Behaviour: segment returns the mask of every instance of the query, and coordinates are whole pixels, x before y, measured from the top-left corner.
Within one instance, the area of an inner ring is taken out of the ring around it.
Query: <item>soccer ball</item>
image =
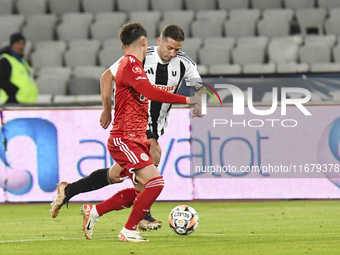
[[[198,225],[199,221],[199,217],[196,211],[191,207],[187,205],[179,205],[174,208],[170,213],[168,219],[170,227],[176,234],[182,235],[186,235],[190,234],[195,231]]]

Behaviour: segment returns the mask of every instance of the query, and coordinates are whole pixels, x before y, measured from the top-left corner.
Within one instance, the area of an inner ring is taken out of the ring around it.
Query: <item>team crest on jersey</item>
[[[146,153],[142,153],[140,156],[142,160],[147,161],[149,160],[149,158],[147,154]]]
[[[142,69],[140,67],[136,66],[135,65],[132,69],[133,72],[137,74],[142,74]]]
[[[172,70],[172,76],[176,77],[175,76],[177,75],[177,71],[176,70]]]

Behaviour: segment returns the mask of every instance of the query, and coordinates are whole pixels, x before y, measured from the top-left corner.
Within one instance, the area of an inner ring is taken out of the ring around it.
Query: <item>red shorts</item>
[[[120,175],[121,178],[128,176],[132,180],[136,183],[134,177],[135,173],[134,171],[145,167],[153,164],[151,156],[149,151],[150,149],[150,144],[148,141],[144,143],[140,143],[135,141],[127,140],[121,137],[115,137],[111,135],[108,140],[108,147],[111,157],[122,167],[122,171]]]

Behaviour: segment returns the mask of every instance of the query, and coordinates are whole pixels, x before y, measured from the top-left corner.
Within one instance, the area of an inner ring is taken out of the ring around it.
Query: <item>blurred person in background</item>
[[[1,103],[12,103],[29,104],[33,104],[37,102],[38,90],[37,86],[33,78],[29,64],[25,60],[23,56],[25,48],[26,39],[21,33],[15,33],[10,36],[10,45],[3,48],[0,52],[0,91]]]

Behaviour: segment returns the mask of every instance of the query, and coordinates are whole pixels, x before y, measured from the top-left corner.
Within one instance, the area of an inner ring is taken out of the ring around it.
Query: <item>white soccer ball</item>
[[[199,217],[196,211],[191,207],[187,205],[179,205],[174,208],[170,213],[168,219],[170,227],[176,234],[182,235],[186,235],[190,234],[195,231],[198,225],[199,221]]]

